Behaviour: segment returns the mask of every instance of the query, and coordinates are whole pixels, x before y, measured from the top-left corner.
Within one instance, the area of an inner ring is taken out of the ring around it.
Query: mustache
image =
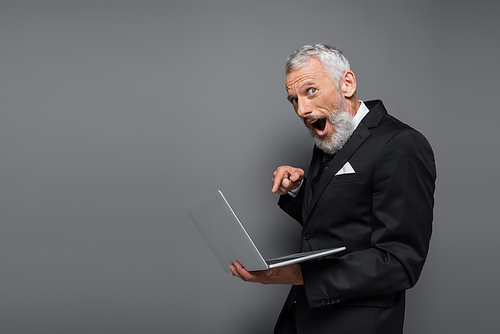
[[[332,117],[324,115],[307,115],[307,116],[303,118],[303,121],[306,126],[313,126],[313,124],[319,121],[328,120],[331,122],[332,122]]]

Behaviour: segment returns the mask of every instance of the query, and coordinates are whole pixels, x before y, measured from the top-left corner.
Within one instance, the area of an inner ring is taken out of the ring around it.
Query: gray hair
[[[306,45],[292,53],[285,63],[286,75],[292,71],[300,69],[307,65],[308,61],[312,57],[316,58],[323,66],[326,71],[337,85],[339,83],[342,76],[346,71],[350,70],[350,66],[348,61],[344,56],[341,51],[334,47],[324,44],[315,44],[311,45]]]

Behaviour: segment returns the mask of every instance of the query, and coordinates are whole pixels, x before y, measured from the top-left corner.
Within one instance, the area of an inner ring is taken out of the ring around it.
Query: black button
[[[304,235],[304,238],[307,242],[309,240],[311,236],[309,235],[311,234],[307,233]]]

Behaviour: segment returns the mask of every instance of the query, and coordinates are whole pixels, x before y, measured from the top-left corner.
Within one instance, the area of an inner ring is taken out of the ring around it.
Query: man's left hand
[[[229,265],[232,275],[238,277],[244,281],[265,284],[284,284],[303,285],[303,281],[300,264],[293,264],[261,271],[247,271],[238,261],[233,264]]]

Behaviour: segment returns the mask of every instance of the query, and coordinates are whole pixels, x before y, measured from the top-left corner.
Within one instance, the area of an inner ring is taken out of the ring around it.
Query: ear
[[[356,79],[354,74],[351,70],[347,70],[343,75],[341,79],[340,89],[345,98],[350,98],[355,94],[356,90]]]

